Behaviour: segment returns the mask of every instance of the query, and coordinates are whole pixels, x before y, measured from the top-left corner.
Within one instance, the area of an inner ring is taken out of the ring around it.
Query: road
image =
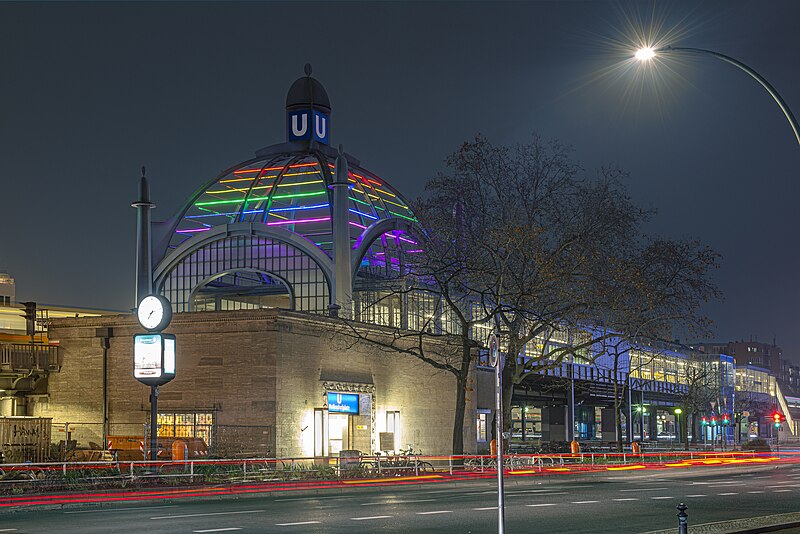
[[[492,479],[479,480],[396,486],[365,487],[199,499],[176,499],[168,501],[113,502],[102,505],[67,506],[60,509],[31,507],[0,511],[0,533],[207,533],[222,532],[265,533],[447,532],[452,533],[496,533],[497,512],[496,488]],[[690,525],[741,518],[800,511],[800,467],[796,464],[774,464],[762,466],[735,466],[649,471],[633,471],[583,476],[513,477],[506,485],[506,520],[508,533],[546,532],[551,533],[635,533],[677,526],[676,505],[682,501],[687,503]]]

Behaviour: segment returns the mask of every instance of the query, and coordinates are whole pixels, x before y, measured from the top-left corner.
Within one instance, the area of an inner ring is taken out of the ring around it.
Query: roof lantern
[[[326,145],[329,144],[330,118],[331,108],[329,98],[325,89],[319,81],[311,77],[312,70],[311,65],[307,63],[304,68],[305,76],[298,79],[292,84],[287,94],[286,102],[287,122],[287,141],[308,141],[313,140]]]

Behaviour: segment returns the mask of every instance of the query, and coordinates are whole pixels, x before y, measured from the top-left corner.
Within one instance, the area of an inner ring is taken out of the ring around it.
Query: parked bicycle
[[[375,468],[391,476],[404,476],[422,474],[427,474],[435,472],[434,466],[429,462],[424,460],[420,460],[421,453],[410,448],[405,450],[401,449],[396,455],[388,455],[384,457],[379,452],[376,456],[376,463]]]

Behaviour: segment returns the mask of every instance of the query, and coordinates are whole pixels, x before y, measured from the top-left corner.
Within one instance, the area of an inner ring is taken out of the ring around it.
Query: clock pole
[[[158,446],[157,435],[157,430],[158,426],[157,421],[157,407],[159,391],[159,386],[155,385],[152,385],[150,399],[151,403],[150,426],[150,461],[157,461],[157,450]]]
[[[150,210],[156,206],[149,199],[149,185],[145,173],[145,167],[142,167],[142,174],[139,184],[139,199],[131,204],[137,211],[136,270],[136,285],[135,289],[136,295],[135,306],[139,305],[143,298],[152,293],[151,239],[150,235],[151,225],[151,217]]]
[[[130,205],[137,210],[136,272],[135,301],[137,308],[145,297],[151,294],[153,289],[152,285],[151,241],[150,237],[151,223],[151,217],[150,210],[156,206],[150,201],[149,192],[149,186],[146,176],[146,170],[143,165],[139,186],[139,199]],[[150,450],[150,459],[154,462],[157,458],[157,409],[158,385],[151,385]]]

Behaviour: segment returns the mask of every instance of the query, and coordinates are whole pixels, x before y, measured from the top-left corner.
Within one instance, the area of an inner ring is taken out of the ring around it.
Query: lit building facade
[[[413,257],[424,249],[424,233],[406,199],[384,179],[366,169],[355,156],[330,146],[332,110],[328,95],[309,70],[289,88],[286,103],[286,142],[257,150],[253,158],[235,165],[203,183],[169,219],[152,224],[140,218],[140,261],[146,268],[137,274],[137,300],[153,291],[168,298],[175,313],[168,332],[177,336],[177,371],[175,380],[159,389],[159,435],[203,439],[214,455],[329,457],[349,448],[369,452],[410,448],[433,454],[451,450],[456,379],[416,358],[355,340],[347,328],[389,340],[397,329],[419,330],[430,318],[431,333],[455,332],[454,321],[433,293],[402,286]],[[573,440],[605,442],[616,441],[615,403],[622,413],[622,439],[677,442],[680,425],[691,425],[690,435],[714,441],[721,433],[702,430],[698,416],[737,410],[745,396],[776,404],[781,392],[755,369],[739,369],[728,355],[701,356],[684,347],[630,347],[617,357],[587,349],[560,363],[542,362],[541,370],[513,389],[512,444]],[[149,412],[149,389],[132,378],[133,335],[142,330],[131,314],[48,319],[49,334],[56,356],[45,381],[13,396],[36,400],[5,414],[51,418],[63,441],[106,443],[112,435],[144,439]],[[464,420],[464,452],[488,451],[493,417],[493,377],[480,355],[470,375]],[[563,330],[530,342],[519,358],[534,359],[552,346],[565,346],[587,339],[589,332]],[[691,403],[690,383],[700,375],[711,396],[680,420],[673,409]],[[486,340],[490,326],[473,325],[472,339]],[[451,350],[433,337],[427,341],[433,351]],[[150,201],[145,188],[137,204]]]

